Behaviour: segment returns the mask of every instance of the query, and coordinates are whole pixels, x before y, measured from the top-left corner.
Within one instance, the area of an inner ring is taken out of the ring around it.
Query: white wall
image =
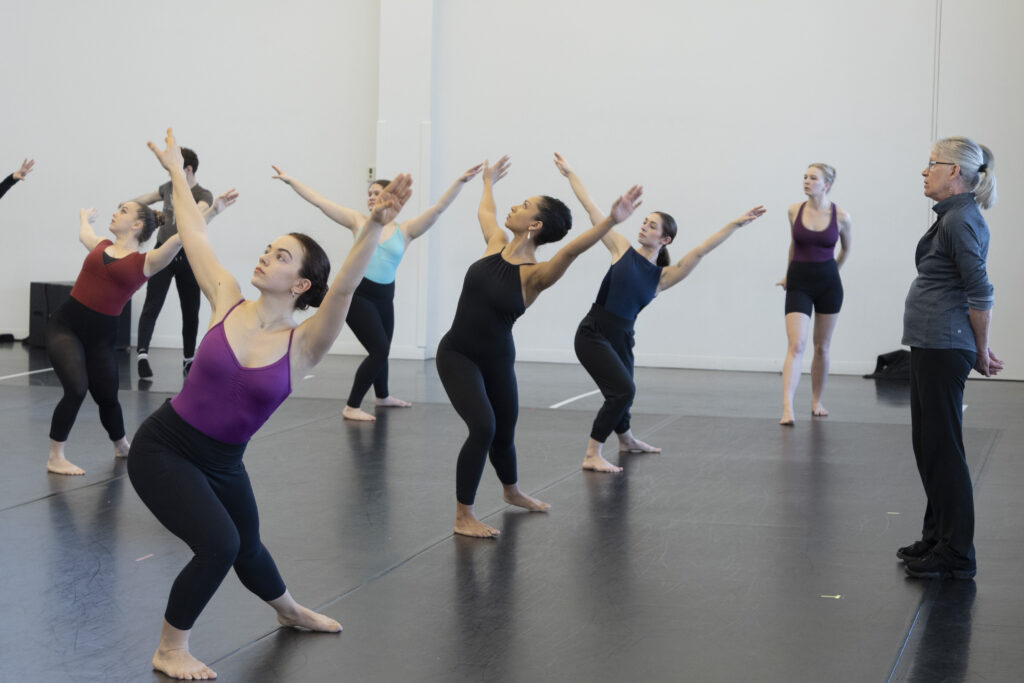
[[[281,233],[301,229],[320,239],[338,265],[353,239],[272,177],[272,162],[343,203],[365,207],[365,170],[374,163],[377,79],[378,3],[374,0],[339,3],[328,0],[299,0],[286,4],[184,0],[172,4],[108,0],[100,4],[44,0],[4,8],[0,39],[7,55],[0,79],[4,100],[0,152],[0,171],[6,175],[27,155],[37,158],[36,171],[0,201],[0,226],[8,246],[6,267],[0,269],[0,330],[27,335],[30,280],[74,280],[86,252],[77,242],[78,208],[92,206],[98,209],[97,232],[103,232],[117,202],[153,190],[167,178],[144,145],[147,140],[161,140],[164,129],[173,124],[179,140],[199,153],[198,180],[216,194],[235,186],[241,195],[238,203],[211,225],[211,237],[221,258],[250,295],[249,276],[264,245]],[[153,346],[181,346],[180,310],[173,286],[155,332]],[[143,302],[144,289],[132,301],[136,321]],[[209,314],[205,302],[200,327]]]
[[[647,188],[643,211],[666,210],[680,222],[675,259],[734,216],[761,202],[770,212],[712,253],[687,280],[652,303],[638,321],[638,364],[741,369],[779,369],[784,355],[783,292],[773,285],[784,273],[788,242],[787,205],[801,200],[800,177],[810,161],[826,161],[839,169],[833,198],[854,217],[853,250],[843,273],[847,296],[833,345],[833,372],[869,372],[877,354],[899,347],[904,296],[914,275],[913,248],[932,218],[919,175],[934,135],[970,134],[995,149],[1002,200],[988,215],[994,237],[989,270],[998,295],[992,345],[1009,360],[1008,377],[1024,379],[1024,331],[1019,302],[1021,238],[1010,223],[1022,172],[1018,76],[1024,55],[1013,34],[1024,8],[999,1],[912,0],[847,3],[803,0],[698,2],[526,0],[509,3],[456,0],[369,0],[343,3],[309,0],[289,5],[177,3],[174,17],[163,19],[166,7],[116,1],[97,9],[64,2],[24,3],[0,25],[0,38],[10,54],[32,55],[0,73],[6,103],[0,157],[12,170],[25,154],[38,157],[38,171],[0,203],[0,224],[8,235],[27,235],[28,243],[0,274],[0,288],[8,303],[0,312],[0,330],[27,332],[28,280],[72,279],[85,252],[73,246],[78,206],[95,204],[103,216],[120,200],[155,187],[163,178],[142,145],[170,122],[202,158],[199,180],[216,192],[237,185],[243,199],[211,228],[230,269],[245,279],[261,246],[273,235],[299,227],[324,240],[337,263],[352,240],[269,178],[272,162],[344,204],[363,207],[366,169],[374,165],[383,176],[410,169],[420,175],[414,209],[426,208],[462,170],[485,157],[513,156],[513,172],[496,187],[499,213],[532,193],[559,196],[573,208],[577,235],[587,219],[549,159],[556,149],[567,156],[604,206],[634,181]],[[450,324],[465,270],[484,251],[475,216],[480,184],[474,181],[399,268],[394,356],[428,357]],[[574,361],[571,339],[609,263],[597,246],[530,309],[515,329],[520,359]],[[154,343],[178,344],[178,315],[172,293]],[[632,239],[641,219],[639,214],[619,229]],[[359,352],[346,331],[335,349]],[[193,24],[192,41],[177,37]]]

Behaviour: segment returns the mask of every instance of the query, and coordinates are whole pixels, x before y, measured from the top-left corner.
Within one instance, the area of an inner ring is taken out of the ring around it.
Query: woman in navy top
[[[975,573],[973,490],[964,450],[962,430],[963,390],[972,367],[985,377],[997,374],[1004,366],[988,347],[989,327],[994,298],[986,267],[990,231],[979,209],[988,209],[997,201],[992,151],[965,138],[947,138],[934,143],[928,165],[923,171],[925,196],[937,202],[933,208],[938,218],[918,243],[915,256],[917,274],[905,302],[903,343],[911,347],[911,410],[913,450],[927,498],[921,539],[896,551],[908,574],[913,577],[970,579]]]
[[[19,181],[23,180],[32,169],[34,165],[34,160],[25,159],[18,171],[11,174],[2,181],[0,181],[0,197],[3,197],[5,193]]]
[[[602,445],[613,431],[618,435],[620,452],[660,452],[660,448],[653,447],[636,438],[631,431],[629,408],[636,392],[633,377],[633,326],[638,313],[659,293],[685,279],[705,255],[722,243],[738,229],[764,214],[764,206],[758,206],[721,228],[671,267],[667,247],[677,233],[676,221],[664,212],[653,212],[645,218],[640,230],[637,247],[631,246],[629,240],[613,231],[606,233],[601,239],[612,255],[612,264],[600,286],[596,301],[580,324],[575,337],[575,351],[581,363],[597,384],[605,400],[593,424],[582,467],[587,470],[619,473],[623,468],[610,464],[601,454]],[[593,224],[599,224],[605,217],[592,201],[579,178],[562,156],[555,153],[555,163],[561,173],[568,178],[574,192],[587,211]]]
[[[851,243],[851,216],[831,202],[827,196],[834,182],[835,168],[823,163],[812,163],[803,175],[803,189],[808,201],[789,206],[788,214],[792,235],[786,275],[778,284],[786,290],[785,315],[787,339],[787,353],[783,368],[783,409],[780,424],[790,426],[794,424],[793,400],[802,373],[802,359],[813,310],[816,315],[813,336],[814,353],[811,366],[812,384],[811,416],[824,417],[829,413],[821,403],[828,371],[830,341],[837,322],[844,294],[838,272],[848,257]],[[837,240],[842,245],[838,257],[833,257]]]

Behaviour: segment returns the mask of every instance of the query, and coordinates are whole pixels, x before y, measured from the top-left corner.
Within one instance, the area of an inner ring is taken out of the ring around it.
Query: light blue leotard
[[[392,236],[376,246],[365,274],[365,278],[375,283],[385,285],[394,282],[397,268],[404,254],[405,242],[402,232],[397,226]]]

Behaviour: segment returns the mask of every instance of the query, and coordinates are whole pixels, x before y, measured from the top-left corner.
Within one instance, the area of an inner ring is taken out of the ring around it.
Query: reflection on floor
[[[506,507],[490,470],[478,495],[478,511],[503,533],[495,542],[452,537],[454,458],[466,432],[445,399],[431,362],[393,362],[392,391],[416,403],[411,409],[378,410],[376,423],[345,423],[339,414],[357,358],[330,357],[256,436],[245,457],[260,506],[263,537],[296,598],[342,621],[343,635],[312,635],[277,629],[272,612],[230,575],[195,626],[192,650],[228,681],[732,681],[1019,680],[1024,664],[1024,596],[1014,574],[1024,561],[1024,514],[1016,503],[1024,477],[1020,446],[1024,384],[972,381],[967,389],[966,438],[977,498],[979,575],[974,582],[920,582],[906,579],[893,550],[916,537],[924,500],[910,449],[906,387],[848,377],[831,378],[828,419],[802,419],[790,430],[777,426],[779,376],[771,374],[639,369],[633,426],[639,436],[664,448],[663,454],[613,456],[626,469],[620,476],[581,472],[579,465],[598,397],[588,397],[554,410],[546,407],[593,389],[582,369],[563,365],[519,364],[522,406],[517,443],[522,487],[554,505],[550,514],[528,514]],[[5,579],[0,680],[162,680],[148,666],[170,582],[190,556],[186,547],[157,524],[135,495],[87,400],[69,443],[69,457],[88,471],[85,477],[58,477],[44,473],[47,426],[59,393],[51,372],[0,379],[0,422],[7,475],[0,480],[0,575]],[[157,350],[154,382],[141,387],[125,354],[121,398],[130,430],[181,385],[175,352]],[[46,368],[45,358],[17,347],[0,347],[0,377]]]

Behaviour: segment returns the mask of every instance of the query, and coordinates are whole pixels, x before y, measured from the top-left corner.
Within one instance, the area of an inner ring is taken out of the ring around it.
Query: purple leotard
[[[793,261],[806,262],[825,262],[833,259],[835,246],[839,236],[836,205],[832,203],[831,219],[825,230],[819,231],[810,230],[803,225],[802,216],[806,201],[800,207],[792,227],[792,233],[794,249],[793,256]]]
[[[242,367],[230,346],[224,330],[224,321],[243,300],[235,304],[220,322],[213,326],[203,339],[197,351],[194,362],[180,393],[171,400],[172,409],[186,422],[204,434],[219,441],[231,444],[239,444],[247,442],[291,392],[289,356],[294,330],[290,333],[288,350],[284,356],[270,365],[254,368]]]

